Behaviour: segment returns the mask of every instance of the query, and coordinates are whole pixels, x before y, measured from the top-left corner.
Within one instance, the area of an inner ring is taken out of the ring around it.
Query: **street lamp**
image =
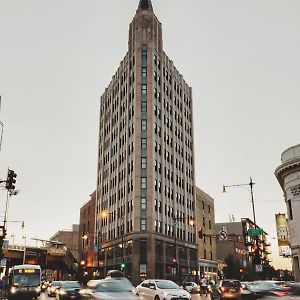
[[[178,284],[180,280],[181,282],[179,271],[180,271],[180,267],[178,258],[177,253],[177,225],[178,221],[180,221],[189,220],[189,224],[190,226],[194,226],[194,220],[189,218],[188,216],[187,218],[181,217],[175,217],[175,215],[172,219],[174,224],[174,246],[175,250],[174,257],[172,260],[176,267],[176,276],[177,282]]]
[[[120,216],[121,222],[122,220],[121,227],[121,238],[122,256],[122,260],[120,266],[124,273],[125,273],[126,264],[125,259],[125,254],[124,249],[125,251],[124,242],[124,225],[125,227],[124,220],[124,216]],[[115,212],[108,212],[104,210],[104,211],[101,212],[101,218],[105,219],[106,218],[110,215],[113,216],[115,216]]]
[[[226,193],[226,188],[235,187],[250,186],[251,197],[252,207],[253,215],[253,219],[255,226],[256,227],[257,227],[256,223],[255,208],[254,202],[253,189],[253,185],[256,183],[253,183],[252,179],[250,176],[250,181],[249,183],[241,184],[227,185],[223,185],[223,191],[221,192]]]
[[[99,269],[100,265],[99,266],[100,255],[100,251],[101,247],[100,242],[100,231],[97,232],[99,233],[95,232],[82,232],[82,234],[81,238],[83,242],[88,240],[90,234],[92,234],[92,237],[95,242],[94,245],[97,245],[97,269]],[[82,247],[84,246],[83,244]]]
[[[251,199],[252,205],[253,219],[254,223],[254,227],[257,228],[255,211],[254,199],[253,192],[253,185],[256,184],[252,181],[252,177],[250,177],[250,181],[249,183],[241,184],[227,185],[223,185],[223,193],[226,193],[226,188],[235,187],[251,186],[250,187]],[[258,264],[260,261],[259,251],[258,244],[258,237],[256,234],[255,242],[256,248],[255,255],[256,253],[256,257]],[[255,263],[255,262],[254,258],[252,262],[253,264],[253,268]]]
[[[25,242],[23,256],[23,264],[25,264],[26,260],[26,245],[27,237],[25,236],[21,237],[23,238]]]

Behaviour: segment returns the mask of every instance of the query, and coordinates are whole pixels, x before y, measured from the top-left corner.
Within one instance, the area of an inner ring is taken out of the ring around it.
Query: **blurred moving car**
[[[293,300],[297,300],[300,299],[300,283],[290,283],[287,285],[289,288],[289,299]]]
[[[81,288],[81,285],[76,281],[63,281],[61,287],[57,288],[56,294],[56,298],[57,300],[70,299],[75,299],[77,300],[82,299],[80,292]]]
[[[289,292],[289,288],[286,286],[285,282],[279,281],[269,281],[265,280],[267,281],[255,281],[248,286],[249,295],[248,293],[247,298],[248,299],[258,299],[264,297],[272,297],[270,296],[277,297],[282,297],[287,296]]]
[[[136,287],[136,293],[142,297],[142,299],[147,300],[163,300],[161,299],[168,300],[180,299],[183,300],[191,300],[191,295],[186,291],[182,288],[178,286],[175,282],[168,280],[146,280]]]
[[[226,299],[234,299],[240,298],[241,294],[241,284],[239,280],[233,280],[225,279],[227,280],[222,280],[218,283],[212,287],[211,295],[211,299],[219,299],[217,300]]]
[[[111,299],[124,300],[140,300],[141,298],[137,295],[134,288],[128,279],[124,278],[117,278],[113,279],[93,280],[87,283],[88,288],[81,291],[81,294],[84,299],[105,300]]]
[[[194,282],[184,282],[182,285],[184,289],[190,293],[200,293],[200,286],[198,285]]]
[[[62,281],[52,281],[52,282],[49,286],[47,292],[49,297],[54,297],[56,296],[56,292],[57,288],[58,288],[62,285]]]

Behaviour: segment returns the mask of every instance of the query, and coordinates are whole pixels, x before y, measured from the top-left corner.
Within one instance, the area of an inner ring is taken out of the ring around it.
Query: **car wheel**
[[[160,300],[159,296],[156,295],[154,299],[155,300]]]

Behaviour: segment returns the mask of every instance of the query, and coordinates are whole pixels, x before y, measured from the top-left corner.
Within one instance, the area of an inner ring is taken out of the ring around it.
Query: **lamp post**
[[[25,236],[21,237],[23,238],[25,242],[23,256],[23,264],[25,264],[26,260],[26,245],[27,237]]]
[[[252,204],[252,208],[254,227],[256,228],[258,227],[256,223],[256,218],[254,200],[253,189],[253,185],[256,184],[252,181],[252,177],[250,177],[250,181],[249,183],[241,184],[227,185],[223,185],[223,193],[226,193],[226,188],[235,187],[250,186],[251,200]],[[255,266],[255,262],[259,264],[260,262],[260,256],[258,246],[258,237],[256,234],[255,241],[256,249],[254,255],[255,259],[252,260],[253,268],[253,270]]]
[[[241,184],[227,185],[223,185],[223,193],[226,193],[226,188],[235,187],[250,186],[251,199],[252,205],[253,219],[255,226],[256,227],[257,227],[256,222],[255,207],[254,202],[253,189],[253,185],[256,183],[253,183],[252,179],[250,176],[250,181],[249,183]]]
[[[172,220],[173,220],[174,228],[174,246],[175,250],[174,253],[174,258],[172,262],[175,264],[176,268],[176,279],[178,284],[181,280],[180,275],[180,266],[178,257],[177,252],[177,225],[178,221],[180,221],[189,220],[189,224],[190,226],[194,226],[194,222],[193,219],[187,218],[177,217],[173,217]]]
[[[122,260],[121,267],[123,270],[125,276],[125,271],[126,265],[125,258],[124,235],[124,228],[125,224],[124,220],[124,216],[120,216],[121,222],[121,238],[122,256]],[[102,211],[101,216],[103,218],[107,218],[109,215],[114,216],[115,216],[115,212],[110,212]]]
[[[99,269],[100,265],[99,262],[100,258],[101,242],[101,234],[99,230],[98,233],[96,232],[82,232],[82,237],[81,237],[83,241],[84,241],[88,240],[89,236],[90,233],[92,233],[92,237],[94,241],[95,241],[94,246],[96,245],[97,253],[97,270],[99,273]],[[87,255],[85,255],[85,259],[87,262]],[[83,247],[85,246],[83,245],[82,245]]]

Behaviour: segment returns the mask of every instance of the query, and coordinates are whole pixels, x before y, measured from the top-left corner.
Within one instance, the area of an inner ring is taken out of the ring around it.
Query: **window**
[[[142,90],[142,94],[147,94],[147,85],[146,84],[142,84],[141,88]]]
[[[147,60],[147,50],[142,50],[142,60],[145,60],[143,61]]]
[[[146,219],[141,219],[141,231],[146,231]]]
[[[142,103],[141,101],[141,112],[147,112],[147,102],[143,101]]]
[[[147,67],[142,67],[142,77],[147,77]]]
[[[141,120],[141,130],[147,130],[147,120]]]
[[[141,208],[142,210],[146,210],[147,207],[146,198],[141,198]]]
[[[291,220],[293,220],[293,213],[291,200],[290,199],[287,201],[288,207],[288,211],[290,219]]]
[[[147,167],[147,158],[143,157],[141,159],[141,167],[142,169],[146,169]]]
[[[142,138],[141,141],[141,149],[147,149],[147,139],[146,138]]]
[[[147,178],[145,177],[141,177],[141,187],[142,189],[146,189],[147,187]]]

